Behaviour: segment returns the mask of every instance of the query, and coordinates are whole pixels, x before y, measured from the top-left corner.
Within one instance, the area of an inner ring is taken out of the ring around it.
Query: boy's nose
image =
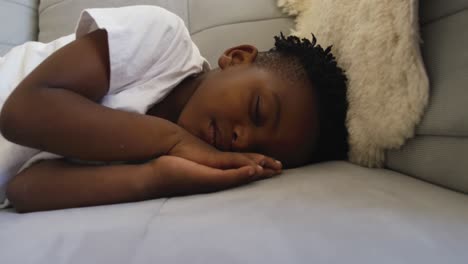
[[[232,148],[232,150],[238,152],[242,152],[249,151],[251,143],[251,138],[250,133],[246,130],[248,129],[238,126],[233,129],[231,142]]]

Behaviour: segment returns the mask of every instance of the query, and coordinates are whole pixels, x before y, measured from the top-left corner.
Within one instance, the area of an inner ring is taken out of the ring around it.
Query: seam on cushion
[[[468,10],[468,8],[464,7],[463,8],[449,13],[439,17],[435,18],[431,20],[429,20],[421,24],[422,26],[426,26],[439,21],[440,20],[444,19],[451,16]]]
[[[150,216],[146,222],[141,236],[138,241],[138,242],[140,245],[146,242],[145,241],[145,240],[148,234],[150,224],[155,220],[158,215],[159,217],[162,208],[170,198],[165,198],[165,199],[156,211]],[[132,260],[127,263],[135,263],[136,252],[135,251],[131,259]],[[138,245],[133,248],[138,249]]]
[[[6,2],[11,4],[20,6],[25,7],[29,9],[35,10],[38,8],[32,7],[31,6],[21,3],[17,2],[13,0],[3,0]]]
[[[409,177],[422,183],[428,184],[433,188],[440,188],[444,190],[461,194],[465,196],[466,194],[468,194],[461,190],[458,190],[456,186],[452,186],[451,184],[442,183],[436,180],[426,179],[424,176],[418,175],[409,171],[408,167],[400,168],[402,167],[395,168],[389,167],[386,163],[383,168]]]
[[[45,12],[45,11],[58,5],[68,1],[69,2],[71,2],[71,0],[62,0],[58,2],[48,6],[38,12],[40,16],[41,15]]]
[[[191,20],[191,11],[190,13],[191,0],[186,0],[186,4],[187,16],[187,21],[188,19],[187,24],[188,31],[191,35],[190,31],[191,33],[191,26],[192,28],[191,23],[192,25]]]
[[[144,228],[141,241],[145,240],[144,239],[147,235],[149,228],[150,223],[159,215],[163,207],[169,199],[170,198],[165,198],[165,199],[159,207],[152,215],[148,220],[145,225],[145,228]]]
[[[259,22],[273,20],[284,19],[288,19],[288,17],[275,17],[273,18],[258,19],[244,20],[238,21],[231,23],[219,24],[203,28],[195,32],[191,33],[191,35],[194,35],[201,32],[218,27],[231,25],[247,23],[252,22]]]

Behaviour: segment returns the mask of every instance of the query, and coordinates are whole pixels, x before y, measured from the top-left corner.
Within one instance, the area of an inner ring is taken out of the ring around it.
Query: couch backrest
[[[213,66],[216,66],[218,56],[226,49],[234,45],[250,43],[256,45],[261,49],[269,49],[274,44],[273,35],[282,31],[287,33],[293,25],[292,19],[281,13],[277,7],[275,0],[238,0],[234,1],[230,0],[102,0],[98,1],[90,0],[72,0],[68,1],[50,0],[42,0],[39,9],[39,41],[46,42],[67,34],[73,31],[77,19],[82,9],[92,7],[111,7],[140,4],[148,4],[161,6],[177,14],[185,21],[194,41],[198,46],[203,54]]]
[[[15,46],[31,40],[37,40],[37,4],[38,0],[0,0],[0,57],[10,49]]]
[[[416,137],[408,142],[401,150],[388,152],[387,159],[387,167],[455,190],[468,193],[468,0],[422,0],[420,6],[422,45],[422,53],[430,80],[430,102],[424,117],[416,132]]]

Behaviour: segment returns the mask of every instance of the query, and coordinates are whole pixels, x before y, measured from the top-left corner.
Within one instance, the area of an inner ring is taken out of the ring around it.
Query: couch
[[[284,171],[283,175],[237,188],[215,193],[153,200],[143,202],[23,214],[18,214],[11,210],[0,211],[0,264],[56,263],[275,263],[468,263],[468,134],[468,23],[468,0],[425,0],[420,2],[420,17],[423,56],[431,82],[431,97],[429,106],[414,138],[408,141],[402,149],[388,151],[385,169],[369,169],[343,161],[327,162]],[[31,40],[47,41],[72,32],[81,8],[143,4],[160,5],[176,13],[183,18],[195,42],[212,65],[216,65],[216,58],[225,48],[242,43],[251,43],[264,50],[273,46],[272,36],[281,31],[288,33],[294,19],[281,13],[274,0],[99,0],[41,0],[0,0],[0,55],[13,46]]]

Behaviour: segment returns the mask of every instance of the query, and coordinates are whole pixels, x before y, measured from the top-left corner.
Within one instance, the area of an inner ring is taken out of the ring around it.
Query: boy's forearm
[[[21,103],[21,107],[9,107],[15,113],[12,120],[7,120],[9,124],[14,124],[15,129],[4,135],[7,139],[19,144],[69,157],[85,160],[110,161],[119,161],[142,160],[162,155],[172,148],[180,139],[181,134],[187,133],[175,124],[161,118],[116,110],[105,107],[70,91],[61,89],[45,88],[39,88],[35,93],[28,96],[29,100]],[[8,113],[2,113],[2,117],[6,115],[12,117]]]
[[[7,190],[7,196],[12,203],[19,212],[28,212],[69,208],[100,205],[138,201],[158,197],[156,190],[148,191],[149,181],[157,182],[155,172],[149,164],[135,165],[89,166],[82,166],[59,160],[48,160],[34,165],[18,175],[9,183]]]

